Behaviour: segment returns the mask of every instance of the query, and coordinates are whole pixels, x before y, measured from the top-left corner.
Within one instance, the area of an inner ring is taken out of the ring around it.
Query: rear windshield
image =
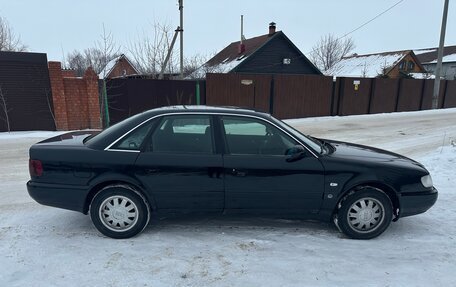
[[[88,146],[94,148],[104,148],[110,144],[115,140],[142,122],[147,119],[143,113],[133,116],[113,125],[106,129],[105,129],[100,133],[96,135],[86,138],[83,142]]]

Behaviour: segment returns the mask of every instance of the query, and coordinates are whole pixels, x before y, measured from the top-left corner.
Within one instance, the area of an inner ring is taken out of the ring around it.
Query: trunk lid
[[[75,146],[79,146],[84,144],[84,140],[89,137],[89,136],[94,135],[100,132],[100,130],[85,130],[83,131],[77,131],[65,133],[57,136],[46,139],[37,143],[37,145],[58,145]]]

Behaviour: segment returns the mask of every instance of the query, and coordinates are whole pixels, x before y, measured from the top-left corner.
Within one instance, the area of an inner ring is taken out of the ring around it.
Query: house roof
[[[230,62],[237,61],[231,66],[237,66],[244,59],[252,54],[265,44],[275,36],[279,33],[283,33],[280,31],[272,35],[267,34],[248,39],[243,40],[243,44],[246,49],[241,53],[239,53],[239,49],[240,41],[233,42],[226,47],[217,54],[206,63],[207,65],[212,66],[223,64],[226,64]]]
[[[227,73],[236,70],[245,60],[258,51],[274,38],[283,37],[289,42],[291,46],[299,52],[300,56],[307,60],[308,63],[319,73],[321,73],[304,55],[291,41],[282,31],[278,31],[272,34],[267,34],[243,40],[242,42],[244,46],[243,52],[239,53],[240,41],[233,42],[219,52],[191,75],[194,78],[204,78],[206,72]]]
[[[243,40],[244,48],[245,48],[243,52],[239,54],[239,49],[240,41],[233,42],[226,47],[209,60],[190,75],[189,77],[194,78],[204,78],[207,72],[226,73],[230,72],[247,58],[270,40],[279,33],[283,33],[280,31],[272,35],[267,34]]]
[[[412,50],[405,50],[403,51],[397,51],[377,53],[373,54],[357,55],[356,54],[351,56],[345,57],[328,71],[327,74],[338,77],[376,77],[384,73],[388,73],[393,68],[405,57],[410,54],[414,57],[418,65],[422,67]]]
[[[125,59],[135,71],[137,75],[138,74],[139,74],[138,70],[135,67],[124,54],[122,54],[108,62],[101,72],[98,75],[100,79],[105,79],[112,71],[116,65],[121,59]]]
[[[428,48],[426,49],[420,49],[414,50],[414,52],[421,63],[426,64],[437,63],[438,52],[438,48]],[[442,62],[456,62],[456,45],[452,46],[445,46],[443,51],[443,55]]]

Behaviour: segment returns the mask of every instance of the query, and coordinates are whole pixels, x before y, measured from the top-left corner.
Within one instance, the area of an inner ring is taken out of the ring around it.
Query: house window
[[[407,61],[403,60],[399,63],[399,70],[405,70],[406,62]]]
[[[413,70],[415,66],[415,63],[412,61],[408,61],[407,68],[407,70]]]

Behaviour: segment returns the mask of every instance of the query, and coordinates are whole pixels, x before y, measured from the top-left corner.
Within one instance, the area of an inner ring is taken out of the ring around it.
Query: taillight
[[[31,176],[33,176],[37,177],[41,176],[43,172],[43,168],[42,163],[40,160],[34,160],[30,159],[29,162],[29,171]]]

